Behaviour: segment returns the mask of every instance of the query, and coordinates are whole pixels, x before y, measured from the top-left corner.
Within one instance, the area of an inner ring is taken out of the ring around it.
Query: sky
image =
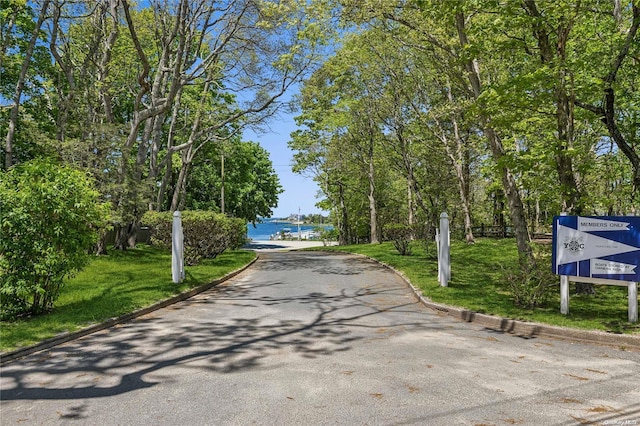
[[[251,131],[246,131],[242,139],[258,142],[263,148],[269,152],[273,167],[277,174],[284,192],[279,195],[279,202],[277,207],[273,209],[273,218],[287,217],[292,214],[300,214],[304,215],[321,213],[325,215],[329,213],[316,207],[315,203],[320,200],[316,197],[319,190],[318,186],[311,177],[306,177],[291,171],[291,167],[294,152],[289,149],[287,144],[290,139],[290,134],[297,129],[294,119],[294,115],[283,113],[269,122],[267,133],[257,134]]]

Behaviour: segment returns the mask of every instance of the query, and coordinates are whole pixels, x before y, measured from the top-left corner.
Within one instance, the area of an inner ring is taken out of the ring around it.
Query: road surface
[[[400,277],[374,263],[352,255],[267,250],[251,268],[210,291],[127,323],[7,364],[2,368],[0,383],[0,425],[53,424],[94,425],[386,425],[406,424],[445,425],[507,425],[640,424],[640,353],[604,346],[580,344],[541,338],[522,338],[452,319],[420,305]]]

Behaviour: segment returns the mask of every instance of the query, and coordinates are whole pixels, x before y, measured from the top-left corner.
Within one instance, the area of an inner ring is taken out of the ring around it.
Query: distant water
[[[250,222],[247,227],[247,234],[249,239],[256,240],[269,240],[271,236],[276,234],[285,228],[289,229],[293,237],[297,238],[298,226],[291,223],[287,223],[271,221],[266,221],[261,223],[257,223],[255,228]],[[300,225],[300,230],[301,232],[313,230],[316,226],[312,225]],[[332,229],[333,227],[329,225],[319,225],[327,229]]]

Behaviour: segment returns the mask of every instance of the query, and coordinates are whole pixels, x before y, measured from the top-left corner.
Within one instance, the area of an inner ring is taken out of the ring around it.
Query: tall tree
[[[27,78],[27,73],[29,72],[33,56],[42,26],[48,17],[49,11],[50,0],[43,0],[39,10],[37,20],[31,32],[29,43],[25,50],[22,60],[22,65],[15,85],[15,89],[13,94],[4,146],[5,150],[5,169],[9,169],[13,164],[13,150],[15,135],[19,117],[19,111],[22,97]],[[11,31],[8,29],[14,26],[9,19],[7,30],[2,32],[7,34]],[[19,5],[14,3],[12,8],[18,8],[27,7],[27,4]],[[2,56],[5,56],[6,48],[4,41]],[[15,15],[19,12],[16,10]]]
[[[257,143],[241,141],[235,138],[227,143],[207,144],[200,155],[194,159],[191,172],[186,183],[186,193],[185,208],[190,209],[203,209],[217,211],[241,218],[255,224],[262,217],[272,216],[272,209],[277,206],[278,196],[282,191],[278,177],[269,158],[268,152]],[[224,211],[222,211],[224,189]]]
[[[640,64],[639,30],[640,26],[640,6],[634,1],[624,2],[618,0],[601,11],[598,4],[593,9],[593,19],[599,24],[596,30],[600,34],[604,33],[608,36],[594,49],[587,50],[592,61],[580,75],[595,83],[595,92],[592,85],[585,85],[574,101],[576,105],[593,113],[606,127],[608,135],[629,162],[632,170],[632,186],[630,204],[630,213],[637,214],[640,195],[640,138],[638,134],[640,115],[638,111],[640,74],[637,70]],[[602,67],[593,67],[594,63],[604,63]]]
[[[524,0],[523,8],[531,19],[530,23],[531,29],[537,44],[537,54],[541,67],[547,67],[552,75],[550,79],[553,83],[552,89],[555,108],[557,142],[555,146],[556,165],[561,187],[563,202],[563,210],[570,213],[580,214],[583,210],[584,203],[575,177],[572,158],[569,153],[573,146],[574,140],[574,119],[570,70],[568,68],[568,42],[578,15],[582,12],[579,5],[570,5],[563,3],[544,3],[545,10],[541,12],[539,3],[534,0]]]

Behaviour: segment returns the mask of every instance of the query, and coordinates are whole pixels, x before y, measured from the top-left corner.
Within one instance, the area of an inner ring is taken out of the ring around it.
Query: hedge
[[[184,248],[185,264],[190,265],[195,265],[202,259],[212,259],[225,251],[240,248],[246,241],[246,222],[242,219],[228,217],[223,214],[210,211],[181,211],[184,240]],[[172,241],[172,234],[173,212],[147,212],[144,216],[142,222],[151,229],[151,244],[170,249]]]

